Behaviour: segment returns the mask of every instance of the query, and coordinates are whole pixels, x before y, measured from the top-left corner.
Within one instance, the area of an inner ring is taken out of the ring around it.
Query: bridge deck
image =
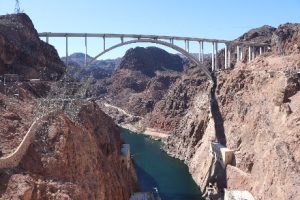
[[[234,42],[229,40],[215,39],[202,38],[192,37],[170,36],[160,35],[151,35],[145,34],[147,35],[141,34],[122,34],[102,33],[61,33],[47,32],[38,33],[40,37],[93,37],[104,38],[102,37],[109,38],[127,38],[146,39],[150,39],[171,40],[191,41],[202,42],[206,42],[227,43],[231,43]],[[265,46],[268,45],[264,43],[246,42],[238,42],[236,41],[233,43],[238,44],[257,45],[261,46]]]

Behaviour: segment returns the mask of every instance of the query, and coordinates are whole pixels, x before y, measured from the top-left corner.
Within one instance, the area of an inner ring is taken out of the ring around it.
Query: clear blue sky
[[[267,24],[277,27],[280,24],[288,22],[300,22],[300,0],[207,0],[205,1],[199,0],[104,0],[19,0],[21,9],[30,16],[38,32],[77,32],[100,33],[124,33],[153,34],[187,36],[226,39],[230,40],[234,39],[250,29]],[[0,14],[14,13],[15,0],[0,0]],[[102,41],[99,39],[88,39],[89,48],[87,52],[93,56],[99,53],[102,47]],[[84,39],[69,39],[70,53],[75,52],[84,52]],[[51,43],[57,48],[61,56],[65,54],[64,39],[51,39]],[[128,48],[133,46],[128,46],[123,48],[117,49],[108,54],[104,58],[111,58],[123,55]],[[191,51],[197,51],[197,44],[191,44]],[[119,42],[119,40],[111,41],[108,45]],[[207,51],[210,51],[211,47],[206,47]]]

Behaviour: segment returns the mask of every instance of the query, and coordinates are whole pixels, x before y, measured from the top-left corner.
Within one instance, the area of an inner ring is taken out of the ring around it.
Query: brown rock
[[[9,181],[7,187],[5,194],[0,198],[3,199],[16,199],[29,200],[33,199],[33,195],[32,194],[34,189],[34,185],[33,180],[30,176],[26,175],[18,174],[16,174],[11,176]]]
[[[18,168],[10,172],[11,177],[7,179],[0,176],[0,183],[9,185],[5,191],[0,191],[0,195],[4,198],[14,198],[15,195],[21,196],[25,199],[51,199],[55,196],[64,199],[128,199],[132,191],[137,190],[135,176],[121,161],[120,153],[121,143],[119,129],[108,116],[103,113],[96,104],[92,103],[83,106],[78,116],[80,120],[81,125],[75,123],[70,120],[67,115],[61,114],[47,120],[37,133],[35,141],[31,145],[20,163]],[[20,176],[19,173],[26,174],[20,178],[14,178]],[[18,194],[13,193],[17,187],[19,192]],[[45,127],[52,127],[55,126],[55,129]]]
[[[177,55],[169,54],[164,50],[154,47],[143,48],[139,47],[133,49],[129,49],[123,57],[119,66],[113,74],[111,78],[99,84],[107,84],[107,91],[106,98],[113,104],[120,107],[125,110],[130,111],[131,114],[140,116],[144,116],[152,111],[155,105],[166,93],[169,88],[178,78],[183,70],[183,60]]]
[[[22,119],[18,114],[10,112],[2,114],[3,117],[10,120],[21,120]]]
[[[51,46],[40,40],[38,34],[33,25],[29,17],[23,13],[18,14],[6,15],[0,16],[0,75],[4,74],[15,73],[24,76],[25,79],[36,78],[53,79],[53,77],[60,78],[65,70],[63,62],[60,59],[56,50]]]
[[[218,128],[223,127],[226,138],[226,144],[228,148],[235,150],[235,159],[232,166],[228,166],[226,170],[227,182],[227,188],[250,191],[257,199],[283,199],[296,200],[300,198],[300,179],[299,166],[300,156],[299,151],[300,135],[300,125],[299,121],[300,109],[299,76],[295,74],[299,69],[295,65],[299,59],[299,53],[294,44],[299,41],[298,24],[288,24],[278,28],[274,34],[281,30],[285,33],[281,36],[285,54],[291,54],[284,56],[278,56],[276,48],[279,43],[272,43],[272,52],[249,64],[237,65],[234,70],[219,72],[217,76],[216,97],[219,107],[220,118],[215,118],[214,113],[219,110],[209,110],[209,104],[199,104],[194,96],[210,92],[204,86],[191,96],[187,108],[188,112],[178,120],[175,116],[172,121],[178,121],[178,125],[170,132],[173,136],[168,138],[165,148],[170,154],[185,161],[194,179],[203,190],[208,181],[216,180],[218,184],[225,180],[217,175],[222,169],[215,168],[215,172],[209,168],[212,159],[208,152],[210,143],[219,133]],[[217,119],[212,123],[212,118]]]

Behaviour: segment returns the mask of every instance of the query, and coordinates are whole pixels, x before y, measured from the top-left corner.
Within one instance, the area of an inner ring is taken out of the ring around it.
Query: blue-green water
[[[122,137],[125,142],[130,144],[131,152],[133,156],[139,184],[142,190],[146,192],[149,191],[154,191],[154,187],[158,188],[159,196],[164,200],[197,200],[201,199],[201,192],[189,173],[186,165],[181,161],[177,159],[171,157],[166,153],[160,149],[161,145],[161,141],[156,141],[151,139],[147,136],[141,134],[137,134],[131,133],[127,130],[122,130]]]

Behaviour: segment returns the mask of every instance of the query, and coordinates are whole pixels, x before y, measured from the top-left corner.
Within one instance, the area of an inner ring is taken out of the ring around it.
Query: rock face
[[[136,189],[134,177],[131,171],[127,169],[125,164],[121,162],[120,154],[121,142],[119,130],[109,117],[104,114],[96,104],[88,104],[83,106],[78,115],[79,120],[82,124],[77,124],[73,122],[63,113],[53,118],[48,119],[38,132],[38,136],[29,148],[18,167],[12,171],[2,171],[1,176],[1,184],[6,186],[5,191],[1,191],[1,195],[3,199],[7,199],[20,197],[24,199],[50,199],[54,196],[69,199],[128,199],[131,192]],[[15,192],[18,187],[18,193]]]
[[[300,25],[298,24],[294,24],[288,23],[279,26],[274,33],[273,37],[272,38],[272,42],[273,52],[274,52],[280,55],[285,55],[295,53],[299,53],[300,51],[300,32],[299,34]]]
[[[248,41],[260,43],[265,43],[270,44],[271,42],[272,36],[276,28],[272,27],[273,26],[264,25],[264,26],[257,28],[252,29],[247,32],[235,40],[233,41]]]
[[[67,102],[63,102],[61,108],[56,116],[49,116],[38,128],[35,134],[35,138],[28,148],[17,167],[6,169],[0,169],[0,199],[22,199],[26,200],[37,199],[105,199],[127,200],[132,192],[137,189],[134,171],[127,168],[126,164],[122,162],[120,152],[121,144],[120,133],[118,127],[113,122],[95,103],[85,101],[76,103],[76,109],[71,109],[75,116],[67,112]],[[46,111],[53,107],[58,108],[53,99],[44,99],[49,94],[58,95],[59,92],[49,86],[54,85],[62,85],[63,81],[55,82],[51,80],[62,77],[64,70],[64,66],[53,47],[39,40],[38,36],[29,18],[24,14],[0,16],[0,75],[7,73],[15,73],[23,76],[27,79],[36,78],[41,78],[40,70],[43,70],[44,81],[31,82],[33,81],[20,82],[16,85],[7,82],[5,86],[0,78],[0,153],[1,161],[16,150],[19,146],[32,123],[44,111],[39,107],[43,101],[50,101],[49,106],[45,106]],[[7,90],[9,84],[11,89],[15,89],[11,92]],[[18,96],[15,95],[15,90],[19,90]]]
[[[165,94],[161,100],[157,102],[155,106],[153,111],[147,117],[147,126],[161,130],[168,131],[179,128],[179,123],[185,115],[186,116],[191,111],[193,111],[192,106],[193,108],[192,102],[197,101],[203,101],[202,99],[208,100],[208,93],[206,93],[210,87],[207,78],[199,69],[195,68],[191,68],[186,70],[184,74],[179,78],[170,86],[169,91]],[[198,94],[200,90],[205,92],[202,94]]]
[[[21,103],[15,98],[6,96],[0,92],[0,137],[1,137],[0,144],[0,151],[1,156],[5,156],[11,153],[18,146],[20,141],[25,135],[31,124],[32,116],[32,112],[34,108],[35,104],[34,102],[27,99]],[[29,96],[32,97],[32,95]]]
[[[136,47],[136,48],[128,50],[122,60],[119,69],[130,69],[134,71],[141,71],[143,75],[144,74],[150,77],[151,77],[155,76],[155,72],[158,71],[170,70],[179,71],[183,71],[183,67],[182,60],[178,55],[173,55],[161,49],[154,47],[149,47],[145,48],[141,47]]]
[[[47,92],[50,88],[49,84],[39,82],[35,83],[23,82],[6,82],[6,85],[3,84],[3,74],[18,74],[21,81],[23,76],[25,79],[38,78],[42,78],[50,80],[56,78],[60,78],[64,72],[64,65],[60,60],[56,50],[51,46],[45,43],[39,39],[38,34],[33,25],[29,17],[25,14],[14,14],[12,15],[8,15],[0,16],[0,114],[0,135],[1,139],[0,150],[0,154],[5,155],[9,154],[14,149],[17,147],[20,140],[24,135],[29,127],[31,122],[35,104],[34,99],[37,97],[46,96]],[[12,97],[18,93],[19,100]]]
[[[24,76],[25,79],[40,78],[48,79],[60,78],[65,70],[64,65],[59,58],[56,50],[51,46],[45,43],[39,39],[38,34],[33,25],[30,19],[27,15],[22,13],[23,14],[17,14],[0,16],[0,75],[7,74],[18,74]]]
[[[129,49],[123,57],[119,66],[110,79],[106,80],[107,90],[106,98],[110,100],[114,105],[121,106],[123,109],[128,110],[135,115],[143,116],[152,111],[156,103],[161,99],[168,89],[177,79],[183,71],[183,60],[177,55],[172,55],[161,49],[154,47],[143,48],[139,47],[133,49]]]
[[[205,86],[201,88],[190,97],[191,101],[184,116],[180,118],[178,126],[171,131],[172,136],[166,142],[165,149],[172,155],[181,159],[186,162],[194,179],[203,190],[207,183],[216,181],[219,187],[225,187],[232,189],[248,190],[258,199],[286,199],[295,200],[300,198],[300,171],[299,136],[300,126],[298,122],[300,109],[300,78],[299,74],[300,68],[299,61],[300,57],[298,49],[299,37],[298,32],[300,24],[287,24],[279,26],[276,30],[270,29],[272,34],[267,34],[265,40],[273,44],[269,51],[248,64],[241,62],[237,63],[234,69],[230,71],[222,71],[217,74],[217,82],[215,95],[217,102],[211,101],[200,96],[209,92]],[[212,157],[209,152],[210,142],[225,136],[222,141],[227,147],[235,151],[235,158],[233,163],[224,170],[218,163],[212,168]],[[250,30],[251,34],[244,34],[254,39],[251,35],[260,35]],[[275,41],[280,36],[281,44]],[[283,55],[279,50],[280,45]],[[179,120],[175,117],[174,122]]]

